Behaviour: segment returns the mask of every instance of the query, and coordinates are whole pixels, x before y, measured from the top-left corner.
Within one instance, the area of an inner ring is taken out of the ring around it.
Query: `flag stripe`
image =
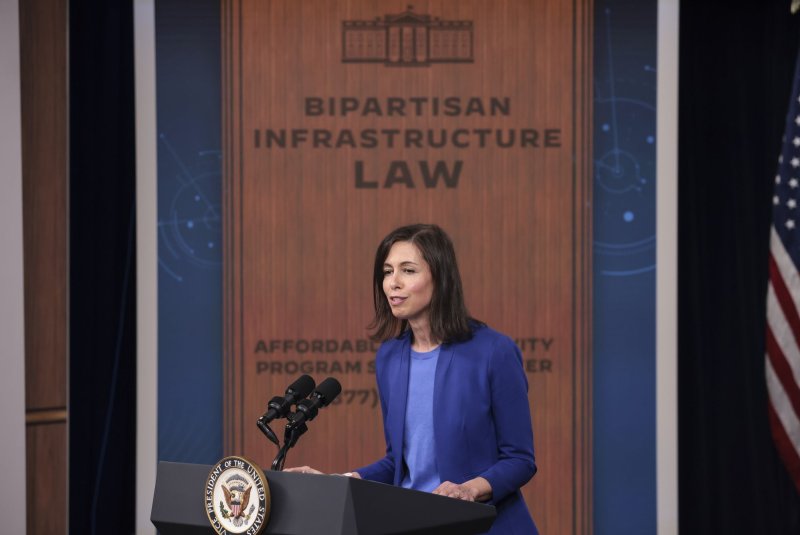
[[[767,306],[768,328],[782,352],[781,359],[785,361],[785,365],[775,368],[784,381],[792,380],[800,386],[800,345],[798,345],[798,331],[789,325],[794,321],[800,329],[800,318],[794,308],[785,304],[786,300],[779,297],[782,293],[780,289],[780,277],[771,279],[768,287],[767,300]],[[790,316],[795,318],[787,320],[787,310]]]
[[[774,290],[774,294],[778,301],[783,312],[786,321],[796,339],[800,338],[800,318],[790,290],[785,283],[785,279],[779,271],[774,256],[770,254],[769,261],[770,282]]]
[[[777,450],[787,468],[799,491],[800,491],[800,455],[797,450],[792,444],[771,404],[769,404],[768,410],[770,425]]]
[[[770,364],[777,380],[780,384],[789,402],[790,408],[794,413],[796,419],[800,414],[800,389],[797,384],[792,379],[792,374],[784,352],[772,333],[772,329],[767,328],[767,353]],[[793,350],[797,354],[797,346],[793,344]]]
[[[792,408],[789,400],[769,361],[767,359],[766,370],[766,374],[769,397],[771,406],[787,437],[788,442],[796,455],[800,456],[800,421]]]

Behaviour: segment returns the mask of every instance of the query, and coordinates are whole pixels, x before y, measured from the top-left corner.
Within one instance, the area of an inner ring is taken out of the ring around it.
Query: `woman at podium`
[[[538,533],[519,489],[532,478],[536,471],[526,379],[519,350],[511,339],[470,316],[465,305],[460,275],[452,242],[445,232],[436,225],[417,224],[398,228],[384,238],[376,251],[373,279],[375,316],[370,326],[373,340],[382,342],[376,357],[376,375],[387,447],[384,457],[347,475],[465,500],[495,504],[498,514],[490,534],[527,535]],[[307,466],[291,471],[318,472]]]

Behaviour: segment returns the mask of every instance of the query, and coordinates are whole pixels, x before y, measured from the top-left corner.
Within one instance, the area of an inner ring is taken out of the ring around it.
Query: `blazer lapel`
[[[434,407],[443,407],[444,397],[446,390],[445,384],[447,380],[448,371],[454,356],[454,349],[452,345],[446,344],[441,348],[436,367],[434,382]],[[435,418],[434,423],[437,423]]]
[[[448,406],[448,385],[453,386],[453,381],[449,380],[450,372],[455,350],[452,345],[446,344],[441,347],[435,371],[433,401],[434,415],[447,414]],[[452,441],[454,435],[452,427],[452,418],[433,417],[433,431],[436,448],[437,466],[442,481],[449,480],[454,481],[448,462],[448,457],[445,453],[445,445]]]
[[[389,432],[393,455],[395,456],[395,485],[399,485],[401,481],[403,468],[403,448],[405,416],[407,400],[410,360],[410,337],[406,335],[400,348],[400,359],[396,377],[391,378],[392,386],[392,394],[389,404],[387,419],[390,424]]]

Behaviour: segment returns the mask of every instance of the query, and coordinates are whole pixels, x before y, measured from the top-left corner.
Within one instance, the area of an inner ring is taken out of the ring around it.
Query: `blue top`
[[[405,475],[401,483],[401,487],[430,492],[437,488],[441,482],[436,462],[436,456],[433,423],[433,397],[435,370],[441,345],[430,352],[418,352],[411,350],[411,357],[408,382],[408,395],[405,416],[405,430],[403,442],[403,455],[406,468]]]
[[[435,371],[433,401],[437,416],[433,423],[437,468],[441,480],[462,483],[478,476],[485,478],[492,487],[492,497],[489,502],[497,507],[497,516],[491,530],[491,535],[532,535],[538,533],[519,490],[536,472],[527,379],[522,364],[521,353],[510,338],[486,326],[476,326],[471,340],[442,344]],[[405,476],[404,449],[406,429],[406,414],[411,356],[410,345],[410,331],[381,344],[376,357],[376,377],[381,405],[386,443],[386,455],[373,463],[355,470],[365,479],[400,485]]]

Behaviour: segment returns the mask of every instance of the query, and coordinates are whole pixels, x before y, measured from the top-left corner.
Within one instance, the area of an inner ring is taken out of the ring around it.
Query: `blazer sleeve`
[[[522,356],[516,345],[507,337],[503,336],[495,343],[488,371],[490,385],[492,413],[498,449],[498,461],[481,474],[492,486],[492,500],[488,503],[497,503],[520,488],[531,479],[537,470],[534,453],[532,424],[527,392],[528,388],[527,379],[522,364]]]
[[[385,380],[385,360],[387,357],[387,347],[385,343],[379,349],[376,356],[376,379],[382,414],[383,429],[386,445],[386,453],[384,457],[368,465],[362,467],[355,470],[363,479],[375,481],[390,484],[394,483],[395,469],[395,459],[391,442],[387,427],[387,415],[388,405],[385,397],[386,389],[389,386]]]

